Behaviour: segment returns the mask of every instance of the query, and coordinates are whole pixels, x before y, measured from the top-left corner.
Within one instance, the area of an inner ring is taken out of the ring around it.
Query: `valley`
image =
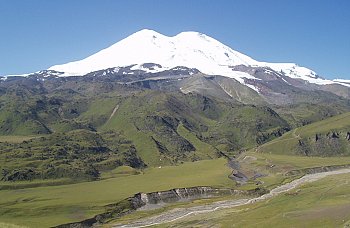
[[[327,226],[348,225],[347,177],[350,166],[350,87],[346,80],[327,80],[311,70],[293,63],[274,63],[260,62],[234,50],[207,35],[195,32],[186,32],[170,37],[146,29],[140,31],[101,51],[82,60],[53,66],[48,69],[23,75],[2,76],[0,83],[0,227],[70,227],[154,225],[176,227],[210,226],[214,225],[226,227],[231,225],[248,227],[272,225],[290,227],[288,223],[303,224],[318,226],[324,221]],[[152,220],[155,216],[165,215],[164,221]],[[176,217],[168,216],[175,211]],[[331,208],[338,213],[330,213]]]
[[[153,225],[157,225],[176,221],[191,215],[205,214],[228,208],[240,207],[243,206],[256,203],[270,199],[283,193],[285,193],[294,189],[305,183],[312,182],[319,180],[328,176],[343,174],[346,174],[350,172],[350,169],[342,169],[335,171],[330,171],[319,173],[306,175],[301,178],[297,179],[293,181],[277,187],[271,190],[270,192],[255,198],[234,200],[220,201],[210,204],[190,208],[186,208],[183,210],[175,209],[157,216],[123,225],[118,225],[114,227],[145,227]],[[298,191],[290,194],[297,194],[300,192]]]
[[[349,207],[348,192],[349,184],[348,182],[349,174],[344,174],[327,177],[311,183],[306,184],[296,189],[278,196],[269,200],[265,201],[229,209],[223,209],[207,213],[199,214],[195,214],[166,224],[151,226],[154,227],[192,227],[197,226],[206,227],[215,226],[228,227],[232,226],[255,227],[292,227],[296,226],[319,227],[344,227],[348,226],[350,220],[349,213]]]
[[[253,175],[259,172],[264,173],[262,177],[250,180],[245,184],[240,186],[228,177],[232,170],[227,166],[225,158],[192,162],[176,166],[165,166],[161,168],[156,167],[147,169],[142,173],[126,167],[121,167],[103,174],[101,180],[71,184],[54,184],[57,186],[50,186],[44,183],[42,187],[32,186],[36,181],[24,183],[11,184],[11,190],[0,190],[1,200],[1,221],[9,223],[31,227],[45,227],[80,221],[112,209],[107,206],[118,202],[139,192],[151,192],[168,190],[174,188],[200,186],[210,186],[218,188],[228,188],[245,191],[258,188],[270,190],[281,184],[290,182],[302,176],[306,171],[294,174],[290,171],[308,169],[318,167],[336,167],[333,169],[340,169],[350,164],[350,158],[329,158],[306,157],[286,155],[260,154],[249,152],[240,159],[241,169],[248,177],[249,172]],[[109,224],[123,223],[157,214],[175,207],[180,207],[184,208],[196,205],[205,205],[225,199],[232,199],[233,197],[224,196],[211,199],[194,200],[192,203],[170,204],[164,208],[147,211],[136,211],[117,220],[109,219]],[[245,199],[246,195],[238,195],[234,197]],[[293,175],[286,175],[289,171]],[[225,213],[221,209],[218,213]],[[187,218],[191,220],[193,216]],[[21,220],[16,220],[19,216]]]
[[[166,190],[174,188],[201,186],[230,187],[234,186],[234,182],[226,177],[230,174],[230,169],[225,165],[226,159],[216,159],[187,163],[177,166],[171,166],[150,168],[141,173],[131,169],[122,167],[105,174],[103,179],[96,181],[54,186],[40,187],[29,188],[25,186],[21,186],[17,189],[15,184],[11,190],[0,190],[0,220],[3,222],[32,227],[46,227],[84,220],[105,211],[107,205],[119,202],[139,192],[150,192]],[[26,184],[33,184],[32,181]]]

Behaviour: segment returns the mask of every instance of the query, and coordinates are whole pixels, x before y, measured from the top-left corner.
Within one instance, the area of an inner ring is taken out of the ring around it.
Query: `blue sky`
[[[350,1],[345,0],[205,0],[76,0],[0,0],[0,75],[26,73],[46,69],[52,65],[64,63],[84,58],[102,49],[107,47],[133,33],[144,28],[152,29],[166,35],[175,35],[182,31],[196,31],[204,33],[245,54],[259,61],[278,62],[294,62],[312,69],[322,76],[329,78],[345,78],[350,79],[350,12]]]

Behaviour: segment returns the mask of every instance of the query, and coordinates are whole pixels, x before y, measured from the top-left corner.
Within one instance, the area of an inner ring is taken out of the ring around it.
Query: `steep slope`
[[[0,82],[0,166],[6,169],[0,178],[7,180],[20,180],[62,178],[94,179],[99,177],[99,172],[116,168],[121,165],[128,165],[136,168],[161,166],[205,159],[212,159],[228,154],[236,154],[239,150],[256,146],[279,136],[290,129],[288,123],[269,107],[249,105],[235,100],[229,95],[236,84],[245,88],[238,95],[248,92],[257,95],[255,91],[242,85],[237,80],[224,91],[218,81],[231,79],[220,76],[203,76],[192,69],[177,68],[164,73],[135,74],[131,78],[121,74],[100,76],[105,71],[81,77],[43,77],[39,75],[27,77],[18,77]],[[178,90],[193,80],[191,92],[183,93]],[[214,92],[202,92],[211,88]]]
[[[63,133],[57,133],[38,137],[18,143],[0,143],[0,165],[2,169],[0,176],[0,181],[15,181],[39,179],[47,179],[68,178],[76,180],[98,179],[101,171],[113,169],[122,165],[127,165],[136,168],[143,168],[145,165],[137,154],[133,144],[121,135],[114,132],[102,133],[98,133],[86,130],[76,130]]]
[[[111,98],[109,102],[109,110],[104,111],[97,115],[97,111],[87,111],[79,119],[90,122],[98,119],[98,115],[103,116],[106,122],[99,121],[94,124],[99,131],[119,130],[135,144],[137,151],[146,164],[153,165],[161,165],[172,164],[182,160],[196,160],[220,156],[220,152],[234,152],[242,148],[251,147],[279,136],[289,129],[289,125],[272,110],[266,107],[258,107],[217,100],[196,94],[167,93],[156,91],[145,91],[120,99]],[[101,100],[90,105],[89,110],[103,110],[102,106],[107,104]],[[108,118],[117,104],[118,109],[112,118]]]
[[[295,129],[285,134],[281,137],[265,144],[257,149],[261,152],[280,154],[295,154],[307,156],[348,156],[350,153],[350,112],[339,115]]]

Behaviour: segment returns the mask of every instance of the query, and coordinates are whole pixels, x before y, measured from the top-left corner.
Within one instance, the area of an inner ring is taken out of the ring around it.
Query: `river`
[[[179,208],[171,210],[155,216],[138,220],[129,224],[123,225],[118,225],[112,226],[116,228],[121,227],[125,228],[136,227],[144,227],[166,223],[174,221],[190,215],[196,214],[207,213],[221,209],[227,208],[231,208],[241,206],[258,202],[271,198],[285,192],[292,190],[305,183],[313,182],[328,176],[333,175],[341,174],[350,173],[350,169],[342,169],[338,170],[316,173],[312,174],[308,174],[300,178],[293,181],[277,187],[273,189],[268,193],[255,198],[251,198],[234,200],[228,200],[215,202],[210,204],[187,208]]]

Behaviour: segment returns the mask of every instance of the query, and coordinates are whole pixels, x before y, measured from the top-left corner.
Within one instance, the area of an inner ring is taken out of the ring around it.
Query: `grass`
[[[350,187],[350,181],[349,183],[350,174],[341,174],[343,175],[330,176],[315,182],[306,184],[288,193],[280,195],[270,200],[235,208],[221,210],[214,212],[188,217],[166,225],[169,227],[198,227],[204,225],[207,227],[213,226],[232,227],[342,227],[350,224],[350,194],[348,190]]]
[[[269,142],[258,147],[258,151],[266,153],[279,154],[291,154],[289,155],[295,154],[299,146],[299,140],[307,141],[311,138],[314,138],[316,134],[324,134],[335,131],[339,132],[340,131],[348,132],[350,128],[350,112],[339,115],[317,122],[298,128],[284,134],[283,136]]]
[[[145,163],[151,166],[167,165],[169,164],[164,158],[162,161],[162,157],[159,153],[154,143],[152,143],[151,136],[141,131],[137,130],[132,121],[130,121],[130,116],[133,116],[136,110],[133,110],[134,107],[132,99],[127,99],[125,103],[122,104],[116,112],[114,116],[104,124],[101,128],[101,130],[117,130],[122,132],[126,137],[132,141],[135,146],[137,150],[139,155]],[[115,107],[114,106],[109,105],[111,109],[110,114]]]
[[[193,144],[196,149],[196,155],[197,155],[202,159],[214,158],[217,157],[216,150],[213,146],[204,142],[203,142],[200,140],[191,132],[184,127],[183,124],[179,124],[177,131],[179,134],[181,136],[189,141]]]
[[[82,220],[104,211],[104,205],[117,202],[139,192],[146,192],[159,191],[177,188],[195,186],[208,186],[237,188],[231,180],[227,178],[230,170],[226,165],[226,159],[219,159],[185,163],[178,166],[165,166],[161,168],[151,168],[144,170],[142,174],[138,174],[134,169],[124,166],[102,174],[102,180],[98,181],[56,186],[31,188],[12,190],[0,190],[0,221],[7,223],[32,227],[44,227]],[[305,168],[333,165],[350,164],[350,157],[336,158],[309,157],[280,155],[248,151],[238,158],[241,164],[242,170],[249,172],[255,171],[270,175],[257,179],[263,182],[261,186],[270,189],[281,183],[289,181],[294,177],[286,177],[282,174],[291,170]],[[133,215],[128,219],[140,216],[146,216],[163,211],[165,208],[154,212]],[[240,188],[245,189],[251,189],[257,187],[254,181]],[[167,208],[168,209],[175,207],[175,205]],[[216,219],[213,224],[217,223]]]
[[[0,222],[0,228],[28,228],[25,226],[20,226],[12,224],[6,223],[4,223]]]
[[[148,192],[166,190],[173,188],[196,186],[207,186],[226,187],[237,188],[231,180],[227,178],[230,170],[226,165],[226,160],[222,158],[220,159],[185,163],[178,166],[167,166],[160,168],[151,168],[147,169],[141,174],[137,174],[136,170],[129,167],[123,166],[108,172],[102,174],[102,180],[98,181],[56,186],[31,188],[12,190],[0,190],[0,221],[7,223],[14,223],[31,227],[46,227],[85,219],[103,211],[105,205],[117,202],[138,192]],[[260,170],[262,172],[269,173],[270,176],[260,178],[258,179],[264,182],[264,187],[271,188],[283,182],[290,181],[290,177],[286,178],[283,173],[294,169],[330,165],[350,164],[350,158],[327,158],[315,157],[313,158],[307,157],[256,153],[251,151],[240,157],[242,169]],[[250,183],[240,189],[250,189],[256,187],[255,183]],[[256,159],[244,159],[245,156],[249,156]],[[270,164],[274,164],[274,168],[268,168]],[[140,214],[144,216],[148,214]]]
[[[251,189],[256,187],[257,180],[263,183],[259,186],[269,189],[271,189],[282,183],[290,181],[297,176],[286,176],[285,174],[290,171],[295,170],[309,168],[328,166],[345,165],[350,164],[350,157],[312,157],[298,156],[284,155],[264,153],[257,153],[252,151],[248,151],[248,152],[242,155],[238,159],[241,165],[241,169],[247,176],[252,177],[258,173],[263,174],[263,176],[240,187],[239,188],[243,190]]]
[[[40,135],[27,136],[17,135],[0,135],[0,142],[17,143],[22,143],[23,141],[27,141],[34,138],[38,138],[42,136]]]
[[[1,168],[0,179],[7,181],[19,181],[44,179],[67,178],[71,178],[77,180],[87,180],[98,177],[98,171],[112,170],[120,165],[126,165],[139,168],[142,168],[142,162],[137,156],[132,144],[117,133],[113,132],[105,133],[99,133],[81,129],[63,133],[56,133],[21,143],[0,143],[0,166]]]
[[[304,136],[309,136],[313,135],[317,133],[325,133],[331,131],[331,130],[342,129],[350,127],[350,113],[349,112],[329,118],[325,119],[326,120],[316,122],[312,124],[310,124],[298,129],[296,132],[297,135]]]
[[[289,171],[288,167],[292,169],[298,169],[325,166],[337,165],[350,164],[350,157],[341,157],[343,158],[335,157],[309,157],[297,156],[281,155],[271,154],[251,153],[246,154],[254,156],[260,159],[256,162],[263,161],[276,166],[273,167],[277,170],[280,168],[281,171]]]
[[[76,183],[76,180],[73,180],[69,178],[58,178],[56,179],[41,180],[29,181],[21,181],[13,182],[5,181],[0,181],[0,190],[5,190],[9,189],[13,190],[17,189],[32,188],[46,186],[51,186],[62,185],[67,184]]]
[[[102,179],[106,179],[119,177],[131,175],[136,175],[140,174],[140,170],[139,172],[138,170],[128,166],[121,166],[109,171],[106,171],[102,173],[100,178]]]
[[[226,165],[226,159],[218,159],[214,160],[205,160],[191,163],[187,163],[177,166],[171,166],[159,168],[150,168],[145,170],[143,174],[116,177],[98,181],[58,186],[30,188],[17,190],[0,190],[0,221],[7,223],[14,223],[18,225],[25,225],[31,227],[46,227],[85,219],[103,211],[105,205],[117,202],[138,192],[147,192],[158,191],[181,187],[202,186],[233,187],[233,182],[227,177],[231,170]]]
[[[187,161],[210,157],[215,158],[216,150],[212,147],[217,147],[223,151],[235,151],[242,147],[247,148],[256,145],[258,137],[261,142],[274,137],[278,131],[283,131],[289,125],[269,108],[228,104],[219,102],[196,95],[164,94],[153,91],[145,91],[129,97],[104,99],[99,102],[94,102],[89,106],[88,110],[81,115],[80,120],[94,122],[96,127],[100,132],[111,130],[120,132],[135,145],[138,154],[147,165],[156,167],[173,164],[179,161]],[[188,147],[179,148],[188,141],[198,149],[193,154]],[[159,150],[156,141],[167,149],[169,153]],[[116,106],[118,109],[111,118],[109,118]],[[179,119],[187,128],[178,123]]]
[[[12,190],[0,190],[0,221],[8,224],[25,225],[31,227],[45,227],[82,220],[104,211],[104,205],[115,203],[138,192],[152,192],[184,187],[199,186],[228,187],[237,188],[232,180],[227,178],[231,170],[225,165],[226,159],[205,160],[168,167],[166,162],[161,161],[161,156],[153,144],[151,146],[149,136],[145,132],[139,131],[129,119],[128,115],[133,112],[131,105],[126,102],[125,106],[121,105],[115,115],[101,127],[103,130],[116,129],[133,141],[141,157],[149,164],[157,166],[140,171],[125,166],[103,173],[100,181],[86,182],[56,186],[36,187],[46,183],[38,181],[18,183],[18,189]],[[350,114],[346,114],[328,119],[322,124],[316,124],[303,127],[287,133],[281,137],[262,146],[256,152],[248,151],[238,158],[241,164],[242,171],[250,177],[257,173],[266,175],[250,182],[239,189],[251,189],[259,186],[270,189],[295,177],[285,177],[285,173],[291,170],[323,166],[350,164],[350,157],[310,157],[290,155],[291,148],[301,134],[312,134],[320,129],[330,130],[330,126],[348,126],[343,124]],[[181,136],[191,142],[203,157],[210,157],[214,151],[212,146],[199,140],[195,135],[180,124],[177,131]],[[202,218],[195,221],[187,221],[181,225],[203,225],[203,221],[214,224],[222,222],[224,227],[230,223],[230,216],[239,219],[234,213],[249,212],[250,206],[239,209],[229,210],[231,214],[217,214],[212,219]],[[278,226],[280,220],[274,220],[271,214],[265,214],[259,211],[254,211],[253,215],[239,214],[245,218],[237,224],[241,226],[249,225],[249,216],[255,217],[259,223],[250,223],[254,226],[266,226],[261,216],[271,219],[271,224]],[[282,197],[280,204],[276,200],[276,208],[282,210],[284,197],[292,197],[288,195],[276,197]],[[271,208],[270,213],[280,212]],[[147,114],[149,110],[138,110]],[[270,207],[264,203],[260,203],[256,206],[262,205]],[[244,159],[249,155],[252,159]],[[336,205],[331,205],[337,211]],[[257,185],[257,180],[262,183]],[[7,183],[2,186],[12,185]],[[269,202],[275,202],[274,198]],[[294,206],[290,203],[288,207]],[[339,183],[330,183],[334,185]]]
[[[346,104],[344,106],[340,105],[330,102],[322,102],[317,104],[313,103],[314,104],[306,103],[300,103],[295,105],[274,107],[274,110],[283,118],[288,121],[288,122],[293,128],[320,121],[326,118],[344,113],[349,111]]]
[[[258,186],[269,189],[275,188],[277,186],[291,181],[300,176],[286,176],[283,174],[291,170],[324,166],[337,165],[350,164],[350,158],[338,158],[306,157],[255,153],[250,151],[238,158],[242,169],[248,172],[257,171],[270,175],[263,177],[257,179],[263,183]],[[205,216],[197,218],[181,220],[179,223],[165,224],[158,226],[162,227],[174,225],[176,227],[211,227],[220,224],[224,227],[231,227],[229,216],[225,217],[226,221],[223,223],[220,222],[221,217],[217,221],[217,216],[223,216],[220,214],[213,216],[213,221],[207,219],[206,214]],[[126,223],[130,221],[155,215],[174,208],[181,207],[190,207],[211,202],[220,199],[212,199],[209,201],[199,201],[195,203],[180,204],[168,206],[168,207],[146,212],[138,212],[112,222],[111,224],[122,223]],[[245,185],[241,186],[236,186],[237,189],[246,190],[252,189],[257,187],[254,180]],[[237,227],[260,227],[259,224],[251,223],[245,222],[247,223],[238,223]],[[242,208],[229,210],[232,212],[238,213],[243,212],[248,209],[244,207]],[[239,221],[239,216],[235,216],[235,221]],[[258,211],[254,216],[258,216],[261,211]],[[283,208],[283,202],[278,206]],[[262,225],[267,227],[268,223]],[[327,191],[321,194],[328,194]],[[249,221],[248,216],[245,221]],[[277,223],[277,228],[281,223]],[[243,159],[247,156],[249,159]],[[273,164],[273,168],[269,167]],[[268,216],[273,217],[273,214]],[[289,206],[293,205],[291,202]],[[275,213],[274,210],[271,214]],[[305,196],[306,199],[309,196]]]

